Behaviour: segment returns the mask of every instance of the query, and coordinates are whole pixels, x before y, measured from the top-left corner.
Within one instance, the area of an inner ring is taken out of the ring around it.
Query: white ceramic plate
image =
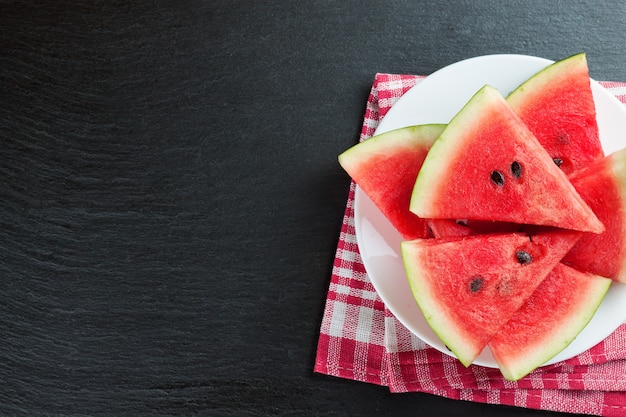
[[[488,55],[457,62],[434,73],[403,95],[379,124],[376,134],[411,125],[434,123],[448,123],[467,101],[485,84],[493,85],[505,96],[532,75],[554,61],[541,58],[521,55]],[[401,237],[358,186],[355,195],[355,224],[357,240],[364,264],[372,283],[385,304],[403,325],[429,345],[446,354],[452,355],[430,328],[413,298],[407,280],[400,253]],[[546,364],[550,364],[570,358],[594,346],[613,332],[626,318],[626,285],[613,283],[607,295],[590,323],[568,347]],[[623,134],[626,130],[626,111],[619,101],[596,82],[592,80],[592,89],[595,101],[601,140],[606,155],[626,146]],[[479,365],[496,368],[497,364],[488,348],[473,362]]]

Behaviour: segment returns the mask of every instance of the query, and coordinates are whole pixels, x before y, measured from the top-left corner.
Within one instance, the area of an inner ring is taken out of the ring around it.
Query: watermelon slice
[[[444,129],[445,125],[423,125],[406,127],[375,136],[348,149],[338,157],[340,164],[402,236],[406,239],[424,238],[430,236],[430,230],[425,221],[408,210],[412,191],[415,180],[428,151],[435,140]]]
[[[538,140],[546,149],[557,165],[567,174],[579,169],[604,156],[599,136],[595,106],[591,88],[586,55],[582,53],[554,63],[536,74],[522,84],[507,97],[507,101],[513,110],[525,123]]]
[[[553,226],[596,233],[603,232],[604,226],[578,194],[563,172],[554,164],[553,160],[520,119],[516,116],[496,89],[487,85],[478,91],[452,120],[432,146],[425,159],[416,181],[410,203],[410,210],[421,218],[473,219]]]
[[[531,238],[522,234],[491,234],[435,239],[418,239],[401,243],[402,258],[412,293],[431,328],[466,367],[471,364],[503,324],[507,322],[578,239],[580,232],[554,230]]]
[[[526,302],[500,330],[489,343],[489,347],[504,377],[509,380],[517,380],[523,377],[552,358],[568,346],[589,322],[602,301],[612,282],[610,279],[580,272],[561,263],[554,268]]]
[[[594,211],[605,226],[606,230],[601,234],[584,234],[579,241],[565,257],[563,261],[578,269],[611,278],[616,281],[626,283],[626,148],[612,154],[571,175],[570,180],[581,196]]]

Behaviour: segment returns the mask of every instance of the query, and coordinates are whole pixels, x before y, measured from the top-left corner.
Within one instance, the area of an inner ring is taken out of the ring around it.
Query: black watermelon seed
[[[554,163],[559,167],[563,164],[563,160],[560,158],[553,158]]]
[[[520,177],[522,173],[522,167],[520,163],[516,161],[514,161],[511,165],[511,169],[512,175],[516,178],[520,178]]]
[[[499,186],[503,186],[504,184],[504,177],[502,173],[496,170],[491,172],[491,179],[495,184]]]
[[[470,291],[474,293],[479,292],[483,285],[483,278],[481,277],[474,277],[470,283]]]
[[[520,250],[516,251],[516,256],[519,263],[523,265],[527,264],[532,262],[532,258],[530,254],[523,250]]]

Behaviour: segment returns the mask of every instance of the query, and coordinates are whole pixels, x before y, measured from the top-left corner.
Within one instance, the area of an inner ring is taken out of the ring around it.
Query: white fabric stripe
[[[346,233],[341,233],[341,240],[342,240],[347,243],[353,244],[357,244],[356,236],[354,234]]]
[[[375,291],[363,290],[358,290],[346,285],[331,284],[329,287],[330,290],[338,294],[346,295],[351,294],[360,298],[367,300],[375,300],[378,296]]]
[[[340,256],[341,260],[342,260],[353,263],[356,262],[357,258],[360,255],[357,252],[344,249],[342,250],[341,251]]]
[[[527,394],[528,394],[527,390],[516,389],[515,394],[515,405],[519,406],[520,407],[525,407],[527,403]]]
[[[379,99],[379,104],[381,108],[390,108],[397,102],[400,97],[389,97],[391,98]]]
[[[498,390],[488,390],[487,393],[487,403],[492,404],[500,404],[501,402],[501,398],[500,391]]]
[[[612,87],[606,88],[611,94],[616,95],[626,95],[626,86],[620,86],[618,87]]]
[[[358,323],[356,331],[355,339],[360,342],[370,343],[371,330],[373,322],[374,311],[372,308],[364,307],[360,307],[359,312]]]
[[[398,346],[397,341],[396,328],[393,321],[395,319],[392,317],[385,317],[384,321],[385,323],[385,337],[384,341],[387,352],[396,353],[398,352]]]
[[[328,335],[335,337],[343,337],[344,333],[343,332],[346,315],[346,309],[347,305],[341,302],[335,301],[333,304],[332,314],[328,330]]]
[[[334,271],[336,275],[343,278],[356,279],[361,281],[365,281],[366,279],[366,274],[360,273],[358,273],[350,269],[341,267],[336,267]]]
[[[412,350],[419,350],[426,349],[427,347],[426,343],[420,339],[412,333],[411,334],[411,339],[410,339]]]
[[[400,92],[405,85],[405,83],[400,79],[395,79],[397,80],[392,80],[384,82],[379,82],[377,87],[378,87],[379,92],[381,90],[400,90]]]
[[[367,300],[376,300],[378,296],[378,294],[374,291],[362,290],[361,295],[361,297]]]
[[[348,295],[352,291],[351,287],[344,285],[336,285],[331,283],[329,289],[334,292],[338,294]]]

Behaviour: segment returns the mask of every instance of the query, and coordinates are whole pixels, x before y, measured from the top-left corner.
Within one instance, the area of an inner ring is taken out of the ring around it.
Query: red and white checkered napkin
[[[369,280],[361,259],[355,237],[353,204],[355,186],[352,182],[350,190],[335,258],[320,335],[315,366],[315,372],[387,386],[393,392],[419,391],[455,399],[566,412],[610,416],[626,416],[626,325],[622,325],[618,330],[598,345],[572,359],[539,369],[517,382],[504,381],[499,370],[473,365],[466,369],[456,360],[428,346],[407,330],[386,308]],[[368,100],[360,140],[367,139],[373,134],[379,122],[395,102],[409,89],[421,81],[423,77],[407,75],[377,74]],[[626,104],[626,83],[604,82],[600,83],[622,102]]]

